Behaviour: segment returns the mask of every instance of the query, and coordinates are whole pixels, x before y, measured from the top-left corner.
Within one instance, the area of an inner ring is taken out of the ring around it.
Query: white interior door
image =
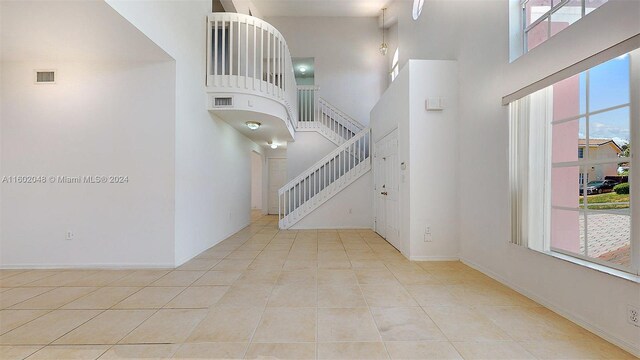
[[[278,199],[278,190],[286,184],[287,175],[286,168],[286,158],[271,158],[267,161],[269,166],[268,173],[268,210],[269,214],[278,214],[278,208],[279,204]]]
[[[400,249],[399,233],[399,175],[397,134],[397,130],[395,130],[376,143],[375,173],[375,190],[376,206],[376,232],[384,238],[391,244],[398,249]]]
[[[375,218],[375,231],[384,238],[386,238],[386,201],[387,197],[384,195],[384,191],[382,187],[385,182],[387,168],[383,156],[376,154],[374,161],[374,181],[375,185],[374,190],[374,198],[376,199],[375,210],[376,215]],[[378,144],[376,142],[376,149],[378,148]]]
[[[399,212],[398,199],[399,187],[398,180],[399,170],[397,148],[397,140],[394,138],[392,142],[389,144],[388,151],[386,155],[385,163],[387,168],[386,175],[386,188],[384,192],[386,193],[386,224],[387,228],[386,233],[388,242],[401,251],[401,247],[399,239]]]

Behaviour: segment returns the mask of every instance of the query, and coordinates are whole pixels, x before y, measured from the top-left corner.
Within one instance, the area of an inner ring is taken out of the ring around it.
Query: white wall
[[[302,173],[305,170],[337,148],[336,145],[318,132],[301,132],[297,132],[295,141],[287,144],[286,154],[287,162],[287,181],[291,180]]]
[[[386,85],[386,60],[378,51],[381,40],[381,29],[377,28],[377,18],[325,17],[272,17],[265,19],[277,28],[284,36],[293,57],[315,57],[315,85],[320,86],[320,95],[343,112],[364,124],[369,124],[369,112],[378,100]]]
[[[172,266],[174,259],[173,233],[174,229],[174,160],[175,64],[171,59],[108,6],[99,2],[2,2],[0,6],[3,17],[0,40],[2,57],[0,92],[0,176],[38,175],[47,177],[46,184],[0,184],[1,231],[0,236],[0,267]],[[128,177],[128,182],[121,184],[69,184],[51,183],[49,176],[80,176],[85,175],[120,175]],[[56,85],[35,85],[33,70],[57,69]],[[94,26],[85,32],[76,31],[89,20]],[[67,230],[74,233],[74,240],[65,240]]]
[[[175,263],[179,265],[247,225],[249,221],[250,197],[250,150],[262,152],[261,148],[220,119],[210,114],[206,109],[204,86],[205,72],[206,15],[211,11],[211,2],[207,0],[179,1],[136,1],[108,0],[109,4],[176,60],[176,163]]]
[[[252,151],[251,154],[251,209],[262,209],[262,201],[263,179],[263,158],[261,154]]]
[[[629,34],[640,31],[638,2],[612,0],[534,50],[509,66],[507,0],[478,3],[470,1],[456,3],[474,16],[463,16],[464,40],[460,45],[459,67],[460,71],[460,108],[461,120],[459,138],[460,163],[458,172],[474,176],[460,176],[459,196],[461,255],[463,260],[494,276],[593,331],[639,354],[638,342],[640,329],[626,323],[626,304],[640,305],[640,288],[637,284],[509,244],[510,231],[508,185],[508,109],[500,105],[501,97],[512,90],[559,70],[576,60],[576,55],[584,56],[616,43]],[[521,66],[533,60],[527,68]]]
[[[632,0],[612,0],[513,63],[509,64],[508,0],[479,1],[469,0],[451,1],[427,0],[419,21],[411,21],[409,8],[402,10],[405,14],[399,17],[399,36],[401,63],[410,57],[434,58],[453,57],[458,59],[460,88],[459,99],[460,123],[456,145],[459,150],[458,172],[459,178],[457,195],[459,218],[460,255],[463,260],[604,337],[640,355],[638,344],[640,329],[626,323],[626,304],[640,305],[640,288],[638,284],[509,244],[510,230],[508,187],[508,110],[500,104],[502,96],[544,77],[640,32],[640,2]],[[401,0],[391,6],[406,6]]]
[[[411,169],[410,178],[410,224],[411,259],[455,259],[459,257],[457,188],[458,168],[458,98],[457,67],[456,61],[409,60],[410,90],[410,160],[408,165]],[[443,111],[425,111],[425,102],[426,98],[443,98],[445,106]],[[424,242],[424,236],[427,225],[431,228],[432,242]]]
[[[386,40],[385,40],[388,45],[388,52],[386,56],[386,80],[387,88],[391,83],[391,68],[393,64],[393,57],[396,50],[399,49],[399,45],[398,41],[399,39],[398,34],[399,28],[398,21],[386,29]],[[400,70],[402,67],[400,60],[400,56],[401,48],[399,51],[399,60],[398,65]]]
[[[389,88],[371,113],[374,141],[378,141],[395,128],[398,127],[398,145],[399,163],[406,163],[407,170],[396,169],[400,174],[399,192],[401,253],[413,260],[428,260],[457,259],[459,253],[456,180],[457,176],[457,134],[458,128],[457,69],[456,61],[434,61],[410,60]],[[425,100],[429,97],[439,97],[444,99],[446,106],[443,111],[429,112],[425,111]],[[431,228],[432,242],[424,242],[424,236],[427,225]]]
[[[397,19],[397,42],[399,47],[400,63],[401,68],[411,59],[448,60],[456,60],[461,27],[457,24],[461,21],[463,7],[458,4],[465,1],[437,0],[425,0],[421,16],[415,21],[412,17],[412,1],[396,0],[389,5],[389,13]],[[482,4],[490,0],[480,0]],[[473,13],[468,16],[475,16]]]
[[[372,200],[372,172],[370,171],[359,178],[334,196],[315,210],[306,216],[292,227],[294,229],[341,229],[372,228],[372,209],[373,205]]]

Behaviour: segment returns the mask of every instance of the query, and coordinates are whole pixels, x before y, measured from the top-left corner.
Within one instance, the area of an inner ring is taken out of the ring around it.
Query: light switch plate
[[[444,110],[444,99],[443,99],[439,97],[436,97],[432,98],[428,98],[425,102],[425,106],[427,111],[440,111]]]

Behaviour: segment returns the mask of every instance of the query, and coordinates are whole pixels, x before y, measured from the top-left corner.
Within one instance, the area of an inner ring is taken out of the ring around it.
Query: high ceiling
[[[390,1],[386,0],[251,0],[263,16],[267,17],[284,16],[340,16],[363,17],[371,17],[379,15],[382,8]]]
[[[45,63],[71,61],[79,62],[84,61],[165,61],[172,58],[119,14],[104,1],[0,1],[0,13],[2,13],[2,25],[0,31],[0,41],[3,45],[0,61],[41,61]]]

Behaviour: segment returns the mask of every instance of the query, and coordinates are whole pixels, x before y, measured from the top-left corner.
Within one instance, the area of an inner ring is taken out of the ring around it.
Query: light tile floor
[[[0,359],[148,359],[153,358],[214,359],[269,358],[292,359],[630,359],[634,357],[554,313],[459,262],[409,262],[385,241],[370,230],[342,230],[278,231],[276,218],[256,216],[251,225],[175,270],[0,270]]]

